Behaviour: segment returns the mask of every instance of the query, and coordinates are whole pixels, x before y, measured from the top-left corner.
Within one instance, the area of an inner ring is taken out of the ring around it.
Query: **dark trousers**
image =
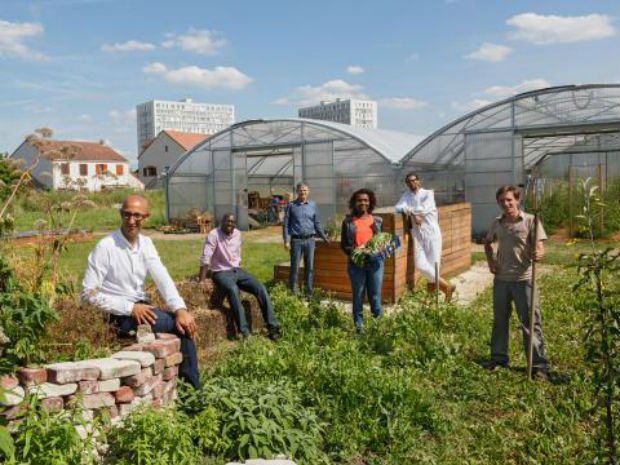
[[[504,281],[495,279],[493,289],[493,305],[494,315],[491,339],[491,357],[493,361],[506,365],[509,363],[508,349],[509,327],[509,321],[512,310],[513,301],[519,319],[523,337],[523,343],[526,354],[529,346],[530,331],[529,313],[532,289],[530,281]],[[533,356],[533,366],[538,369],[546,370],[549,365],[544,353],[543,339],[538,292],[536,292],[534,303],[534,333]]]
[[[302,255],[304,260],[304,269],[305,293],[308,298],[312,297],[313,289],[314,261],[315,241],[314,237],[303,239],[299,239],[291,238],[290,263],[289,288],[292,292],[296,292],[299,267]]]
[[[191,384],[194,388],[198,389],[201,387],[199,377],[197,355],[194,341],[189,337],[178,332],[174,315],[155,307],[154,311],[157,317],[155,324],[151,326],[154,333],[171,333],[176,335],[180,338],[181,344],[181,350],[183,357],[179,370],[180,377]],[[120,336],[126,337],[137,330],[137,324],[133,318],[128,316],[115,316],[111,321],[118,329]]]
[[[280,326],[275,316],[271,302],[265,286],[261,283],[252,275],[241,268],[234,268],[229,270],[216,272],[213,273],[213,281],[226,293],[234,315],[239,331],[245,336],[249,335],[250,330],[240,296],[240,289],[253,295],[257,298],[261,311],[269,332],[277,331]]]

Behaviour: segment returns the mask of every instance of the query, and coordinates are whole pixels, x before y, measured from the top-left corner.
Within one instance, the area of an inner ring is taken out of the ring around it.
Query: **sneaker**
[[[237,339],[241,341],[244,341],[249,339],[250,337],[250,333],[248,332],[237,333]]]
[[[280,329],[277,327],[276,327],[268,331],[268,338],[272,341],[278,341],[281,337]]]
[[[485,369],[490,371],[494,371],[499,368],[507,368],[509,364],[491,360],[485,360],[481,362],[480,361],[480,366]]]

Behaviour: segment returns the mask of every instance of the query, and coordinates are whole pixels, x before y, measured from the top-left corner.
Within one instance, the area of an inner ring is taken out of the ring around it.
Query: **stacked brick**
[[[44,408],[51,412],[56,412],[77,406],[83,409],[85,418],[89,418],[105,409],[112,419],[125,416],[137,407],[145,403],[158,407],[173,402],[177,395],[176,389],[179,366],[182,360],[180,349],[180,339],[171,334],[160,333],[155,340],[135,344],[107,358],[50,364],[40,368],[20,368],[15,376],[0,377],[0,386],[5,390],[0,412],[10,421],[16,419],[25,406],[24,400],[31,395],[36,395]]]

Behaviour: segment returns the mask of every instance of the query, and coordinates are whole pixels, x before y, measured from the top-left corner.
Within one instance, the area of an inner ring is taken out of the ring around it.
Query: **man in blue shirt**
[[[319,235],[326,243],[328,239],[321,225],[317,215],[315,202],[308,200],[310,190],[307,185],[300,183],[296,186],[297,198],[286,207],[283,223],[283,237],[285,249],[290,251],[290,264],[289,287],[292,292],[296,291],[298,271],[302,254],[304,259],[305,293],[307,298],[311,298],[313,289],[315,235]]]

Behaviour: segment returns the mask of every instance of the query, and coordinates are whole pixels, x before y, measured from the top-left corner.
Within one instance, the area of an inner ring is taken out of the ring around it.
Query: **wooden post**
[[[531,290],[529,314],[529,340],[527,358],[527,373],[529,381],[533,379],[533,358],[534,336],[534,332],[536,293],[536,261],[534,260],[538,239],[538,229],[539,215],[537,197],[537,189],[536,180],[534,180],[533,198],[534,212],[534,224],[533,245],[531,285]]]

